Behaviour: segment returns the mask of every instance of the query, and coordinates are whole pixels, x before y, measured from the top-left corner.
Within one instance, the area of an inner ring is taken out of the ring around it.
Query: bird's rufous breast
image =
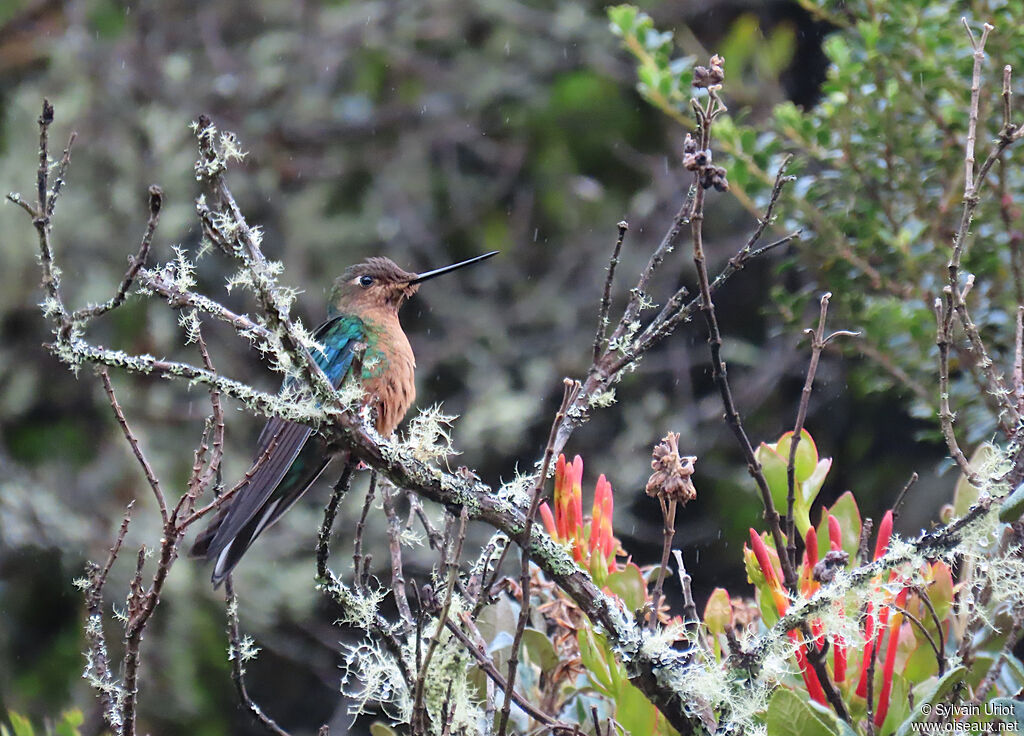
[[[389,436],[402,420],[415,399],[415,358],[410,344],[400,325],[396,314],[384,312],[365,320],[373,324],[376,340],[370,339],[367,354],[373,353],[371,359],[380,363],[364,366],[362,384],[368,395],[368,401],[373,402],[376,415],[376,429],[382,436]]]

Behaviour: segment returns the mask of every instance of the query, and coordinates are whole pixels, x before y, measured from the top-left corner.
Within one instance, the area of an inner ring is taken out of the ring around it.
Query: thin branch
[[[703,244],[703,228],[705,189],[702,182],[705,170],[702,166],[694,171],[694,184],[696,191],[689,219],[693,246],[693,257],[700,289],[700,309],[705,319],[709,334],[708,341],[711,354],[713,380],[718,388],[725,410],[726,421],[740,445],[748,466],[748,471],[755,481],[760,491],[766,520],[771,530],[776,550],[786,550],[786,541],[780,525],[780,517],[774,506],[772,495],[734,402],[728,380],[726,366],[721,354],[722,340],[712,299]],[[701,137],[696,150],[705,151],[710,148],[711,123],[720,110],[717,106],[717,95],[709,95],[706,109],[698,108],[698,129]],[[779,554],[785,585],[791,591],[795,591],[798,580],[793,564],[788,555]]]
[[[99,684],[96,688],[106,722],[112,728],[117,728],[120,723],[120,716],[116,694],[119,688],[117,680],[110,668],[110,660],[103,628],[103,618],[104,612],[103,593],[110,571],[120,552],[127,534],[135,499],[128,503],[113,545],[102,568],[95,563],[90,562],[86,569],[87,586],[84,590],[85,603],[88,623],[84,630],[88,646],[86,673]]]
[[[248,693],[244,678],[245,672],[244,663],[248,656],[249,645],[243,641],[239,633],[238,602],[234,593],[231,575],[229,573],[225,580],[225,591],[227,622],[227,632],[229,644],[229,659],[231,663],[232,676],[239,698],[257,723],[270,733],[280,736],[290,736],[289,732],[284,730],[255,703]]]
[[[924,636],[932,648],[937,660],[938,672],[939,676],[943,675],[944,665],[944,657],[939,647],[934,638],[924,625],[922,621],[905,608],[889,601],[885,605],[889,608],[898,612],[910,620],[920,631]]]
[[[103,368],[99,372],[108,400],[122,431],[143,471],[156,499],[160,512],[162,521],[166,524],[170,521],[166,500],[159,482],[148,460],[142,451],[137,439],[128,424],[121,407],[118,402],[107,371]]]
[[[917,472],[913,472],[911,476],[898,495],[892,507],[892,517],[894,522],[899,518],[905,498],[910,489],[917,483],[919,477]]]
[[[388,534],[392,573],[391,581],[393,594],[399,614],[410,630],[414,626],[414,620],[406,592],[406,587],[403,569],[401,539],[402,530],[401,523],[395,508],[394,498],[387,484],[382,489],[382,495],[383,509],[388,522]]]
[[[786,531],[788,542],[787,550],[792,566],[796,567],[796,542],[794,510],[796,486],[795,481],[796,456],[808,410],[814,382],[821,354],[826,345],[838,336],[855,336],[859,334],[847,331],[838,331],[826,337],[825,330],[829,301],[832,295],[830,291],[821,296],[818,324],[815,330],[804,330],[811,337],[811,355],[791,438],[787,464],[787,498]]]
[[[673,554],[676,560],[678,570],[677,570],[683,594],[683,621],[688,631],[693,631],[699,626],[700,622],[695,602],[693,598],[691,587],[691,577],[685,567],[681,550],[674,549]]]
[[[651,615],[649,621],[649,630],[655,632],[658,621],[658,613],[663,597],[663,588],[671,547],[675,532],[674,524],[678,502],[675,498],[666,499],[665,494],[659,494],[658,498],[663,516],[663,543],[661,560],[655,585],[651,594]]]
[[[353,568],[355,572],[355,584],[357,588],[366,589],[361,571],[364,566],[362,550],[362,542],[368,515],[374,499],[377,485],[377,474],[374,470],[371,474],[359,519],[356,526],[353,544]]]
[[[959,445],[953,425],[955,417],[949,405],[949,357],[951,321],[953,312],[953,291],[948,285],[944,290],[944,297],[935,299],[934,303],[937,325],[937,333],[936,342],[938,349],[940,407],[939,414],[940,426],[949,451],[961,471],[971,484],[977,486],[981,484],[981,477],[973,471],[966,456]]]
[[[618,235],[607,269],[607,274],[599,311],[598,322],[593,348],[593,364],[597,365],[602,349],[606,344],[606,337],[609,321],[609,313],[611,301],[611,292],[615,271],[619,262],[619,258],[625,235],[629,228],[628,223],[624,220],[617,223]]]
[[[139,271],[145,264],[160,217],[163,200],[163,192],[159,186],[153,185],[149,187],[149,215],[146,228],[138,252],[130,261],[129,266],[114,296],[102,304],[86,307],[75,311],[70,318],[72,322],[81,322],[98,317],[120,306],[124,301]]]
[[[554,445],[558,429],[568,409],[575,400],[580,390],[580,383],[566,378],[563,382],[563,395],[560,407],[554,418],[541,464],[531,496],[531,502],[526,517],[523,534],[519,540],[521,551],[521,570],[520,577],[521,599],[520,611],[512,644],[506,679],[510,687],[514,689],[519,661],[519,651],[525,629],[529,620],[531,608],[530,543],[534,520],[540,503],[554,451]],[[511,693],[506,689],[499,725],[498,736],[505,736],[511,707]]]
[[[974,195],[975,189],[974,175],[976,131],[977,127],[980,96],[981,70],[985,58],[984,49],[989,33],[995,28],[988,23],[984,23],[981,39],[977,41],[965,17],[961,17],[961,21],[967,33],[973,49],[973,68],[971,90],[971,100],[969,112],[969,122],[965,160],[965,199]]]
[[[355,463],[350,460],[345,463],[342,473],[333,489],[332,494],[324,511],[324,519],[318,534],[316,549],[317,553],[317,570],[319,579],[327,579],[330,575],[330,571],[327,566],[330,552],[330,535],[339,505],[350,489]]]
[[[46,218],[52,218],[58,198],[65,183],[67,170],[70,162],[71,149],[77,138],[77,133],[73,131],[70,135],[57,168],[53,183],[46,207]]]

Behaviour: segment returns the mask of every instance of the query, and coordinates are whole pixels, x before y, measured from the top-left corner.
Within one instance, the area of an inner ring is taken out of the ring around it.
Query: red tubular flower
[[[808,661],[803,647],[801,646],[796,649],[795,655],[799,667],[800,667],[808,694],[817,702],[823,706],[827,706],[827,701],[822,687],[815,671]],[[795,631],[790,631],[789,634],[791,639],[795,642],[801,642],[799,634]]]
[[[834,640],[833,651],[833,674],[834,680],[838,683],[844,682],[846,678],[847,666],[847,650],[842,638],[838,637]]]
[[[612,487],[602,473],[597,482],[593,507],[590,549],[592,553],[596,550],[606,559],[612,558],[613,550],[612,542],[613,536],[613,502]]]
[[[878,706],[875,713],[875,727],[880,729],[885,720],[889,705],[895,662],[899,641],[899,636],[903,615],[898,611],[892,616],[892,620],[888,627],[888,641],[885,661],[882,676],[882,687],[878,697]],[[907,589],[903,588],[898,595],[895,602],[897,606],[906,607]]]
[[[893,527],[893,512],[890,510],[885,513],[879,526],[874,555],[875,561],[884,554],[889,544]]]
[[[801,592],[805,595],[810,595],[818,586],[813,577],[813,571],[815,566],[818,562],[818,549],[817,534],[815,529],[812,525],[808,530],[805,539],[804,564],[800,577],[801,587]]]

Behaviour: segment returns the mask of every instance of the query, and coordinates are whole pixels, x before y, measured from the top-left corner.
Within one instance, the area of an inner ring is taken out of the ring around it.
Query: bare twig
[[[513,691],[511,695],[513,702],[532,718],[545,727],[552,728],[560,724],[557,720],[535,707],[528,699],[513,688],[509,688],[507,682],[498,669],[493,660],[487,652],[486,642],[482,638],[470,615],[465,612],[459,614],[459,619],[473,635],[475,641],[460,628],[458,624],[450,619],[446,620],[446,627],[474,658],[481,669],[495,684],[503,692]]]
[[[984,49],[989,33],[996,28],[988,23],[984,24],[980,41],[976,39],[966,19],[962,16],[961,21],[967,33],[973,49],[973,57],[974,61],[971,88],[971,100],[969,112],[969,121],[965,160],[965,198],[971,196],[974,192],[974,174],[973,170],[975,162],[974,154],[980,97],[981,69],[985,59]]]
[[[350,460],[345,463],[342,473],[333,489],[332,494],[324,511],[324,519],[319,532],[317,542],[317,572],[319,578],[324,579],[329,578],[330,572],[327,566],[330,553],[330,535],[339,505],[350,489],[355,463]]]
[[[776,549],[786,550],[786,541],[780,525],[780,517],[774,506],[771,492],[743,425],[739,412],[735,405],[728,381],[725,363],[721,353],[722,340],[711,292],[703,244],[703,229],[705,190],[702,184],[705,168],[700,167],[694,170],[694,184],[696,191],[689,219],[693,244],[693,258],[697,273],[700,290],[700,309],[705,319],[709,334],[708,339],[711,355],[713,379],[718,388],[724,405],[726,421],[740,445],[748,466],[748,470],[760,490],[765,517],[771,530]],[[697,143],[697,151],[709,151],[711,136],[711,124],[722,108],[718,106],[717,95],[710,94],[705,108],[695,105],[698,115],[698,128],[700,139]],[[788,555],[779,554],[785,584],[790,591],[796,590],[797,578],[793,564]]]
[[[911,476],[898,495],[892,507],[892,517],[894,522],[898,519],[906,496],[909,491],[917,482],[919,477],[917,472],[913,472]]]
[[[672,551],[677,563],[678,570],[677,570],[683,594],[683,621],[688,631],[692,631],[698,626],[700,622],[691,589],[691,577],[685,567],[681,550],[677,549]]]
[[[166,500],[158,480],[148,460],[143,453],[135,436],[128,424],[124,414],[118,402],[107,371],[103,368],[99,373],[109,402],[122,431],[143,471],[156,499],[160,512],[162,520],[165,524],[169,522],[169,517]]]
[[[1014,615],[1012,623],[1005,642],[1000,651],[996,662],[992,665],[984,678],[976,690],[970,702],[976,705],[985,701],[990,691],[1001,675],[1002,670],[1007,657],[1012,656],[1014,648],[1019,640],[1024,622],[1021,611],[1017,610]]]
[[[944,657],[942,652],[934,638],[924,625],[922,621],[905,608],[889,601],[885,605],[889,608],[901,614],[910,620],[920,631],[929,643],[932,648],[937,660],[938,672],[939,676],[943,675],[944,667]]]
[[[981,478],[970,466],[969,461],[959,445],[953,425],[955,417],[949,405],[949,351],[951,339],[950,335],[953,309],[953,290],[948,285],[944,290],[944,297],[935,299],[934,306],[938,328],[936,342],[938,349],[940,406],[939,415],[941,430],[951,455],[964,475],[972,485],[981,486]]]
[[[796,536],[794,532],[795,472],[797,450],[801,439],[821,353],[827,344],[839,336],[855,336],[860,333],[845,331],[837,331],[825,337],[825,326],[831,292],[826,292],[820,299],[820,308],[817,328],[804,330],[811,338],[811,356],[791,438],[787,464],[787,498],[786,531],[788,542],[787,550],[791,561],[791,565],[796,566]]]
[[[406,592],[402,558],[401,539],[402,530],[401,521],[398,516],[390,488],[387,483],[382,489],[382,495],[383,509],[388,522],[388,534],[392,573],[392,590],[398,611],[409,630],[414,626],[414,620]]]
[[[102,304],[86,307],[75,311],[70,318],[74,322],[81,322],[98,317],[120,306],[124,301],[139,271],[145,264],[160,217],[163,200],[163,192],[159,186],[153,185],[149,187],[149,216],[146,228],[137,254],[130,259],[129,266],[114,296]]]
[[[361,573],[363,566],[362,541],[368,515],[373,502],[377,485],[377,472],[372,472],[362,508],[356,527],[353,544],[353,566],[355,573],[355,584],[357,588],[363,588],[365,584],[364,577]]]

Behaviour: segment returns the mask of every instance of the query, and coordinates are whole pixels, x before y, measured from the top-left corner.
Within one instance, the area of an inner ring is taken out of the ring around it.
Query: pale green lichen
[[[443,413],[440,404],[435,404],[419,412],[411,421],[406,432],[406,438],[402,452],[423,463],[445,460],[452,455],[458,454],[454,448],[451,431],[457,416]]]
[[[241,637],[237,643],[237,646],[229,645],[228,650],[228,660],[233,661],[237,660],[239,663],[239,669],[241,673],[245,674],[245,663],[255,660],[260,652],[260,647],[257,646],[254,639],[249,634]]]
[[[374,707],[380,707],[394,723],[408,723],[412,714],[412,697],[405,685],[401,668],[393,655],[383,650],[377,642],[371,639],[366,639],[356,644],[343,644],[341,649],[343,674],[340,689],[343,694],[350,699],[347,711],[354,716],[374,712]]]
[[[589,397],[588,404],[594,408],[607,408],[617,402],[615,388],[611,388],[604,391],[597,391]]]

